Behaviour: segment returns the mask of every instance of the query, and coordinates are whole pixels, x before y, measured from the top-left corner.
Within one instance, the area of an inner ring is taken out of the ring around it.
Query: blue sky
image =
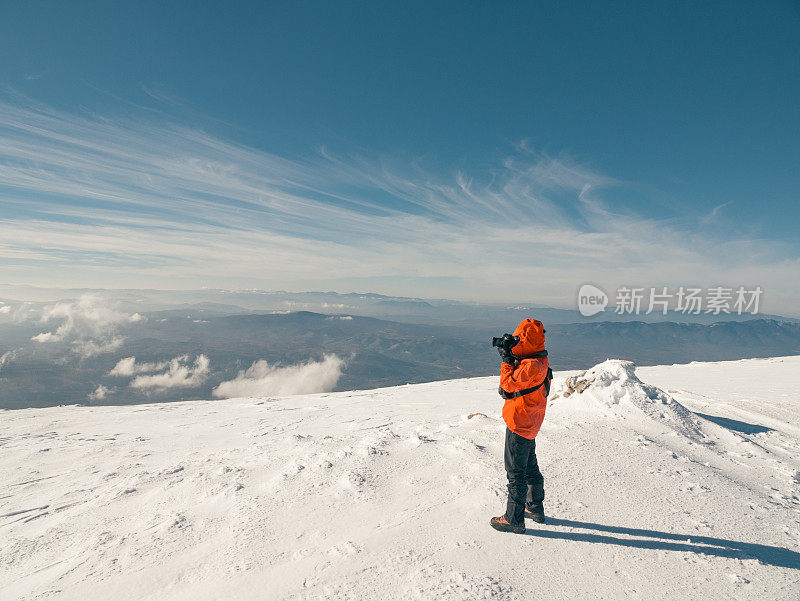
[[[766,308],[792,313],[800,290],[800,198],[800,6],[796,2],[424,3],[239,2],[3,3],[0,17],[0,281],[93,286],[320,288],[484,300],[531,300],[569,306],[579,284],[589,280],[605,285],[763,285]]]

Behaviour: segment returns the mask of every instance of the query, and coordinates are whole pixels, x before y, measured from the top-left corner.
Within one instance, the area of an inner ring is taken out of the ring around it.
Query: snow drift
[[[636,365],[629,361],[610,359],[578,374],[560,379],[549,400],[549,405],[566,409],[588,411],[604,416],[629,417],[632,412],[641,411],[654,420],[672,428],[693,441],[705,442],[709,439],[704,432],[701,420],[669,394],[658,388],[644,383],[636,375]]]

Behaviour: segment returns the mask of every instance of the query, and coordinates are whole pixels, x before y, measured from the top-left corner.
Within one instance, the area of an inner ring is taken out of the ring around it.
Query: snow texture
[[[607,361],[584,373],[557,373],[546,418],[536,444],[545,481],[548,525],[529,523],[526,535],[501,534],[489,528],[488,519],[503,512],[506,494],[502,459],[504,427],[496,377],[448,381],[368,391],[114,407],[73,406],[0,412],[0,599],[150,600],[273,599],[792,599],[800,599],[800,357],[638,368],[624,361]]]

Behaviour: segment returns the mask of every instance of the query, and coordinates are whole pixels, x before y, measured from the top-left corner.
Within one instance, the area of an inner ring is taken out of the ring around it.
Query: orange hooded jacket
[[[516,367],[504,362],[501,366],[500,393],[506,400],[502,410],[504,421],[510,430],[527,439],[535,438],[543,422],[552,374],[547,356],[529,357],[545,350],[545,332],[542,322],[532,319],[525,319],[516,329],[513,335],[520,337],[520,342],[510,350],[520,362]],[[518,392],[538,386],[537,390],[512,398],[508,398]]]

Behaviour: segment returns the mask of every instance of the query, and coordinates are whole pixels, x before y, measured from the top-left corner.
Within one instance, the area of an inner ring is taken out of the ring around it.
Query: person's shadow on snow
[[[800,570],[800,553],[781,547],[694,535],[677,534],[652,530],[622,527],[548,517],[547,525],[593,530],[636,537],[645,537],[664,540],[649,540],[645,538],[622,538],[601,534],[578,532],[566,532],[542,529],[527,529],[526,535],[544,538],[610,544],[636,548],[692,552],[701,554],[740,559],[755,558],[764,564]]]

